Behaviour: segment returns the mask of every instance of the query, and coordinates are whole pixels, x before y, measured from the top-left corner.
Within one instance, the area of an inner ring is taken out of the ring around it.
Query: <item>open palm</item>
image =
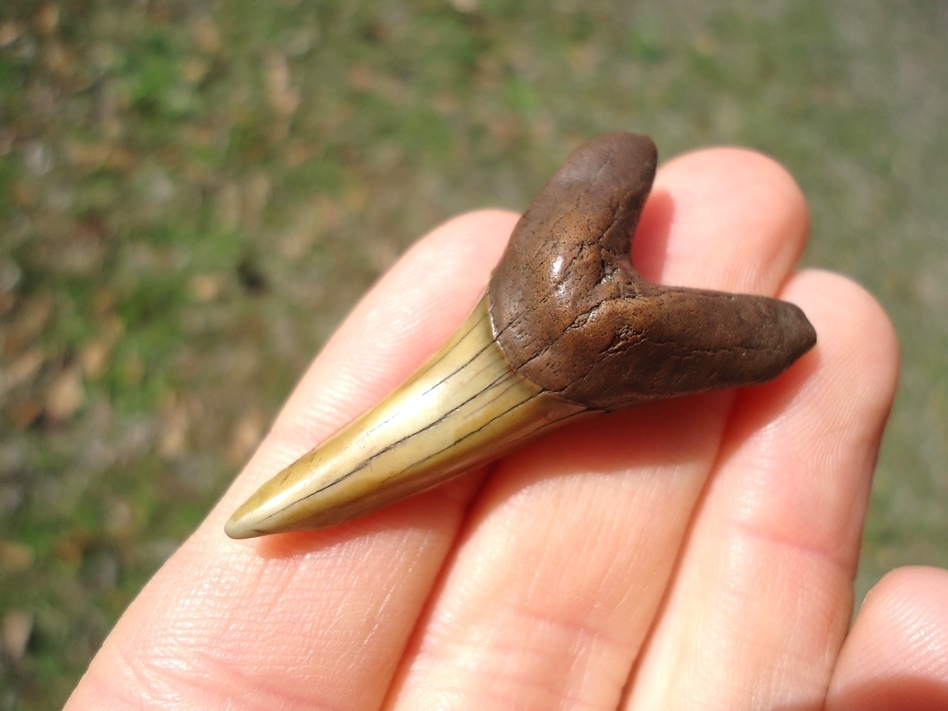
[[[459,217],[421,240],[357,307],[304,377],[262,446],[218,507],[145,588],[110,635],[66,708],[390,709],[864,709],[948,707],[948,572],[922,569],[895,571],[870,596],[851,630],[852,584],[876,451],[895,386],[898,350],[888,321],[872,299],[849,281],[827,273],[792,271],[808,232],[805,206],[796,185],[778,165],[746,150],[714,149],[684,156],[662,167],[636,237],[633,260],[644,277],[665,283],[775,295],[799,304],[818,330],[819,346],[775,382],[739,392],[723,391],[635,408],[562,429],[490,467],[337,529],[236,542],[224,537],[223,524],[230,512],[265,479],[391,390],[447,338],[477,300],[517,218],[510,213],[484,212]]]

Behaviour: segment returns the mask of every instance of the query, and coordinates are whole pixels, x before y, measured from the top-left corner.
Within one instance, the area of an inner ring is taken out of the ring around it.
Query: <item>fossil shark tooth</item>
[[[753,385],[775,377],[814,345],[817,335],[803,313],[792,304],[765,297],[664,286],[645,281],[631,266],[630,241],[653,181],[657,159],[654,145],[648,137],[618,132],[599,137],[576,150],[552,178],[520,220],[481,300],[453,336],[408,380],[379,403],[264,484],[227,522],[225,532],[234,539],[337,525],[433,487],[476,466],[492,460],[565,422],[646,402],[715,388]]]

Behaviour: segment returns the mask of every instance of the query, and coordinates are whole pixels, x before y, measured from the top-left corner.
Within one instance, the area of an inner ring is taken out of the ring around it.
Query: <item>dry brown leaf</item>
[[[8,21],[0,24],[0,48],[8,46],[18,40],[22,34],[23,30],[22,26],[18,23],[14,21]]]
[[[39,30],[44,34],[49,35],[56,31],[59,23],[59,7],[54,3],[48,2],[42,4],[36,16],[36,23]]]
[[[189,414],[186,401],[174,394],[162,402],[162,429],[158,443],[158,450],[160,455],[168,459],[177,459],[187,452],[187,435],[191,427],[191,418]]]
[[[32,565],[35,559],[35,553],[32,547],[20,542],[5,540],[0,540],[0,567],[10,572],[22,572],[28,570]]]
[[[33,629],[33,615],[31,611],[19,609],[11,609],[4,612],[2,623],[2,631],[3,649],[6,657],[15,664],[24,657]]]
[[[226,459],[231,466],[236,467],[243,464],[258,445],[263,435],[264,427],[264,420],[261,414],[255,410],[243,414],[234,427],[226,452]]]
[[[269,103],[276,112],[284,116],[291,116],[299,106],[300,100],[299,91],[291,86],[290,79],[290,70],[285,56],[276,52],[270,52],[266,59],[266,75]]]
[[[35,346],[17,357],[9,366],[0,370],[0,399],[6,393],[32,380],[40,370],[44,362],[45,357],[43,349],[39,346]]]
[[[220,275],[214,274],[205,273],[193,275],[188,282],[188,290],[190,294],[195,301],[204,303],[214,301],[219,298],[223,290],[223,280]]]
[[[85,402],[86,396],[79,367],[69,367],[63,371],[55,378],[47,391],[44,406],[45,414],[52,420],[56,422],[65,422],[73,416]]]

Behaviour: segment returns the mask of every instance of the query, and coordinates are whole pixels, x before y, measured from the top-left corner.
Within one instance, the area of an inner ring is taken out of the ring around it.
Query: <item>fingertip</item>
[[[451,308],[463,297],[473,301],[484,288],[489,275],[499,259],[519,216],[511,211],[490,209],[464,213],[437,226],[413,245],[376,284],[347,320],[362,328],[357,320],[365,313],[379,309],[383,312],[394,311],[395,315],[408,311],[414,314],[432,309]],[[462,319],[466,314],[467,306],[460,313],[451,315]]]
[[[507,243],[510,233],[521,215],[509,210],[487,208],[465,212],[453,217],[435,227],[412,246],[399,261],[396,267],[402,267],[404,261],[410,266],[416,257],[431,254],[441,255],[445,252],[458,252],[465,259],[472,258],[476,260],[480,267],[493,268]]]
[[[909,708],[919,711],[948,708],[948,571],[930,567],[908,567],[891,571],[868,594],[840,654],[831,684],[827,707],[828,711],[857,708],[872,711],[884,709]]]
[[[938,625],[948,634],[948,570],[929,566],[907,566],[890,571],[867,593],[860,614],[875,615],[891,624],[904,628],[911,625],[912,620],[930,619],[941,620],[942,624]],[[948,642],[948,635],[944,641]],[[944,652],[948,652],[947,645]]]
[[[800,306],[816,329],[817,345],[812,357],[831,367],[825,371],[830,377],[814,385],[823,390],[826,396],[850,401],[863,410],[853,415],[865,417],[867,405],[880,413],[880,425],[884,422],[897,388],[899,368],[899,346],[894,326],[879,302],[862,286],[845,276],[823,270],[807,270],[794,274],[779,296]],[[853,393],[859,393],[862,397],[852,398]]]
[[[753,149],[737,146],[714,146],[683,153],[662,164],[661,169],[667,177],[677,176],[679,172],[685,174],[691,184],[702,190],[728,190],[722,183],[722,177],[734,185],[743,183],[754,184],[766,182],[771,190],[781,190],[784,198],[795,197],[799,207],[805,209],[805,201],[801,190],[792,174],[779,162],[771,156]]]
[[[705,149],[682,155],[661,166],[638,232],[634,260],[640,271],[650,279],[701,287],[753,293],[772,293],[786,277],[801,254],[807,238],[809,221],[805,198],[797,182],[784,167],[768,156],[751,150],[729,147]]]

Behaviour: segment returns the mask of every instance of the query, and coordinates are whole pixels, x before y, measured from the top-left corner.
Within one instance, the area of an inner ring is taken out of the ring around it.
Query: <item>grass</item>
[[[783,2],[663,3],[469,1],[212,3],[9,2],[0,7],[0,556],[0,619],[28,621],[28,644],[0,656],[0,709],[58,708],[121,610],[215,500],[251,451],[300,372],[361,292],[420,234],[457,211],[491,204],[520,209],[573,145],[604,130],[629,129],[652,133],[665,157],[712,142],[748,145],[774,155],[794,172],[810,199],[814,235],[805,262],[854,275],[882,301],[896,323],[904,349],[903,383],[881,457],[857,587],[860,594],[890,567],[911,562],[948,565],[948,378],[946,373],[948,266],[945,138],[948,12],[938,3]]]

